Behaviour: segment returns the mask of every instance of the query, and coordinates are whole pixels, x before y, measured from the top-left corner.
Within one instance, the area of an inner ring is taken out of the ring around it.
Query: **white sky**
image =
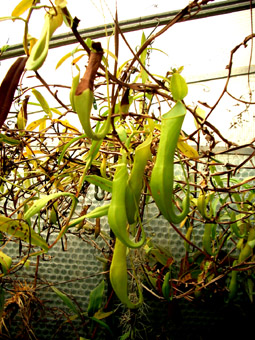
[[[187,5],[191,1],[187,0],[130,0],[126,1],[122,0],[83,0],[85,1],[77,0],[68,0],[68,8],[72,16],[76,16],[81,20],[80,24],[80,28],[87,28],[112,22],[112,17],[115,16],[116,6],[118,11],[118,17],[120,21],[158,13],[181,9]],[[22,29],[13,31],[11,21],[8,29],[1,30],[0,45],[4,45],[9,38],[9,44],[14,44],[21,41],[20,37],[22,37]],[[13,9],[20,0],[0,0],[1,4],[0,17],[10,16]],[[32,34],[38,37],[40,33],[40,25],[43,20],[41,12],[34,20],[33,30]],[[64,26],[59,30],[59,33],[67,31],[69,29]],[[49,1],[45,0],[41,0],[40,5],[45,4],[49,4]],[[216,0],[213,2],[218,2],[221,0]],[[34,13],[32,17],[36,17]]]
[[[168,55],[155,51],[151,53],[150,68],[151,73],[163,75],[173,67],[184,66],[183,74],[188,81],[200,78],[212,77],[226,73],[225,68],[229,61],[230,51],[238,44],[242,42],[245,37],[251,33],[250,15],[249,10],[235,13],[208,18],[189,21],[175,25],[165,34],[160,37],[152,47],[166,51]],[[68,0],[68,8],[71,14],[81,19],[80,28],[91,27],[102,24],[112,22],[112,16],[115,12],[115,0],[108,0],[106,6],[105,1],[95,0],[82,1],[78,0]],[[186,0],[148,0],[144,1],[130,0],[118,0],[118,15],[120,21],[156,13],[160,13],[184,7],[190,2]],[[51,50],[47,61],[41,70],[42,74],[47,74],[47,83],[71,84],[71,69],[70,62],[55,70],[56,63],[64,54],[71,51],[76,45],[72,45]],[[225,81],[207,83],[190,85],[187,101],[191,105],[196,105],[197,100],[205,101],[213,105],[223,88]],[[0,23],[1,34],[0,39],[0,47],[8,42],[10,45],[22,42],[24,24],[20,22],[5,21]],[[238,109],[230,107],[229,98],[226,99],[212,117],[212,123],[221,121],[226,132],[232,117],[230,110],[238,112]],[[238,71],[240,67],[248,65],[251,49],[249,44],[247,49],[241,48],[235,59],[234,67]],[[43,21],[43,14],[39,10],[37,15],[32,19],[29,33],[34,36],[39,37]],[[18,1],[1,1],[1,17],[10,15]],[[127,39],[133,48],[139,45],[142,31],[125,34]],[[232,84],[233,91],[238,94],[247,92],[247,79]],[[121,45],[119,66],[124,61],[132,57],[125,45]],[[0,72],[0,81],[4,76],[9,66],[13,63],[13,59],[1,61]],[[56,31],[56,34],[68,31],[68,27],[64,25]],[[147,37],[153,29],[147,29],[145,33]],[[103,39],[103,47],[106,48],[106,41]],[[41,0],[41,4],[49,2]]]
[[[105,1],[97,0],[88,0],[84,1],[76,0],[68,0],[68,8],[71,14],[78,17],[81,21],[79,26],[83,28],[100,25],[107,23],[112,22],[112,16],[115,16],[116,4],[116,0],[109,0]],[[168,1],[162,0],[143,0],[145,1],[130,0],[126,1],[120,0],[117,3],[119,20],[126,20],[131,18],[149,15],[155,13],[159,13],[182,8],[187,5],[189,1],[185,0],[172,0]],[[4,45],[9,37],[9,44],[14,44],[20,41],[20,37],[22,34],[22,30],[19,32],[15,32],[11,29],[1,31],[0,44]],[[8,0],[10,1],[1,0],[1,17],[6,16],[10,16],[13,9],[18,2],[18,0]],[[36,18],[37,24],[32,28],[35,36],[40,34],[40,25],[41,15]],[[60,33],[68,30],[64,25],[62,29],[58,31]],[[41,0],[41,4],[49,4],[48,0]]]

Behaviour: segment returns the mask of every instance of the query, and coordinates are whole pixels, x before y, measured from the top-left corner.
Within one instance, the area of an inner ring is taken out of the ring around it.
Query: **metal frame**
[[[252,7],[255,8],[255,0],[230,0],[228,1],[223,1],[205,5],[197,15],[187,18],[187,20],[192,20],[235,12],[239,11],[248,10]],[[176,15],[179,11],[178,10],[141,17],[119,22],[120,29],[124,32],[129,32],[164,25],[170,22]],[[98,26],[79,30],[79,33],[83,39],[89,38],[93,39],[105,37],[106,32],[108,36],[114,32],[114,25],[112,22],[111,24]],[[70,32],[53,36],[50,42],[50,48],[54,48],[69,45],[77,42],[73,34]],[[7,51],[0,56],[0,60],[3,60],[24,55],[23,44],[17,44],[9,47]],[[194,10],[190,12],[194,15]]]

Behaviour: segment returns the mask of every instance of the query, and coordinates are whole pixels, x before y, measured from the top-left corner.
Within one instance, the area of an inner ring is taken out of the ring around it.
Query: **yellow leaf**
[[[105,312],[104,312],[100,310],[98,310],[94,315],[95,318],[100,319],[98,320],[104,319],[113,314],[114,312],[115,311]]]
[[[58,62],[56,66],[56,69],[60,67],[63,63],[66,60],[71,57],[77,52],[83,51],[85,50],[79,49],[76,47],[70,52],[69,52],[61,58]]]
[[[10,269],[12,262],[12,261],[11,257],[10,257],[1,251],[0,252],[0,262],[3,273],[6,274],[8,270],[9,269]]]
[[[116,54],[113,54],[110,50],[106,49],[104,49],[104,52],[111,56],[111,57],[117,61],[118,61],[118,58],[114,55]]]
[[[186,220],[187,222],[188,217],[186,216],[182,222],[181,222],[179,227],[182,228],[184,225],[185,227]]]
[[[29,56],[31,53],[32,49],[36,43],[38,39],[34,38],[31,38],[29,41],[30,45],[29,50]]]
[[[14,17],[22,15],[25,11],[31,7],[33,3],[33,0],[22,0],[14,9],[12,13],[12,17],[13,15]]]
[[[41,151],[37,150],[32,150],[30,145],[28,144],[24,147],[26,148],[26,152],[23,153],[23,156],[26,158],[31,159],[31,162],[34,168],[35,169],[39,168],[38,167],[37,161],[32,159],[34,159],[35,155],[35,154],[41,153]]]
[[[68,58],[72,56],[72,52],[70,52],[68,53],[61,58],[58,62],[56,66],[56,69],[60,67],[64,61],[68,59]]]
[[[59,190],[57,191],[63,191],[64,193],[65,189],[61,183],[61,179],[57,179],[59,180],[55,180],[54,185],[55,188]]]
[[[27,120],[25,117],[24,113],[24,109],[22,105],[20,109],[20,110],[17,116],[17,126],[19,130],[21,130],[25,129],[26,124]]]
[[[33,157],[33,153],[31,149],[27,144],[26,146],[25,149],[26,147],[26,152],[27,156],[32,157]]]
[[[30,227],[25,221],[21,220],[14,220],[10,218],[0,215],[0,231],[12,235],[17,238],[21,239],[21,240],[33,245],[41,247],[43,250],[48,251],[49,247],[45,240]],[[5,261],[8,260],[10,266],[10,258],[8,259],[5,255]],[[3,257],[3,252],[2,255]]]
[[[197,151],[187,143],[184,141],[183,141],[182,137],[179,137],[177,144],[178,149],[186,156],[189,158],[199,158],[199,155]]]
[[[206,112],[202,109],[200,107],[196,107],[196,111],[195,112],[198,117],[202,119],[200,120],[204,120],[205,118]],[[198,130],[200,127],[200,126],[197,121],[198,120],[194,119],[195,125]]]
[[[63,8],[67,6],[67,0],[55,0],[55,5],[61,8]]]
[[[38,150],[33,150],[32,152],[32,150],[29,145],[29,147],[26,146],[26,148],[27,152],[24,152],[23,155],[25,156],[29,156],[33,157],[37,154],[44,155],[44,153],[42,151]]]
[[[103,158],[101,162],[100,168],[100,172],[102,177],[107,178],[106,172],[107,160],[107,155],[105,154],[103,154]]]
[[[130,58],[129,60],[125,61],[120,67],[117,72],[117,77],[119,78],[122,72],[125,67],[131,60]]]
[[[49,106],[47,102],[41,93],[37,90],[36,89],[32,89],[32,92],[40,104],[45,113],[49,115],[51,119],[52,114]]]
[[[39,127],[39,131],[41,131],[45,129],[46,127],[46,120],[44,120],[40,123]]]
[[[77,57],[78,58],[73,59],[72,64],[73,65],[74,65],[86,54],[83,54]]]
[[[26,130],[31,131],[35,129],[39,126],[45,121],[47,120],[47,117],[43,117],[43,118],[36,120],[32,122],[27,126]]]
[[[80,133],[80,132],[77,128],[73,126],[66,120],[54,119],[53,122],[57,122],[60,123],[60,124],[68,129],[74,130],[75,132]]]

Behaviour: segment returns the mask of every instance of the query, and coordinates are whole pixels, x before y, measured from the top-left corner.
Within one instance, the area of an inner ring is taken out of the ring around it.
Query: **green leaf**
[[[64,293],[60,291],[60,290],[53,286],[51,286],[52,289],[57,295],[65,304],[68,308],[76,314],[79,314],[79,311],[70,298]]]
[[[5,135],[5,134],[0,133],[0,142],[4,142],[11,145],[16,145],[20,144],[20,141],[16,139],[14,139]]]
[[[51,106],[50,110],[54,113],[59,114],[57,115],[62,115],[61,111],[57,110],[59,109],[53,108]]]
[[[47,102],[40,92],[38,90],[34,89],[32,89],[32,92],[40,104],[44,112],[50,116],[51,118],[52,114],[50,108]]]
[[[8,17],[0,17],[0,21],[10,20],[14,20],[12,21],[16,20],[20,20],[26,22],[26,20],[20,17],[6,16]]]
[[[247,244],[252,248],[254,248],[255,244],[255,240],[250,240],[252,241],[248,241]]]
[[[73,227],[81,222],[85,219],[92,218],[97,218],[105,216],[109,213],[108,212],[110,204],[105,204],[105,205],[98,207],[93,210],[87,214],[80,217],[76,219],[72,220],[68,226],[68,228],[69,228]]]
[[[62,151],[58,159],[58,164],[60,164],[66,152],[66,151],[69,147],[71,145],[80,139],[87,137],[86,136],[86,134],[83,134],[83,135],[76,137],[72,139],[64,146]]]
[[[216,176],[212,176],[212,177],[218,185],[219,186],[222,188],[224,187],[224,184],[220,176],[218,175],[214,175]],[[209,165],[209,168],[213,175],[216,171],[216,169],[215,165],[211,165],[210,167]]]
[[[254,283],[252,279],[250,278],[248,278],[246,284],[246,290],[248,295],[251,302],[252,303],[253,303],[254,287]]]
[[[124,144],[127,140],[127,134],[126,129],[122,126],[121,126],[117,128],[116,131],[117,132],[120,139]]]
[[[0,50],[0,55],[7,51],[10,46],[11,45],[6,44],[8,45],[3,45]]]
[[[160,263],[164,266],[166,266],[170,256],[167,252],[167,251],[160,247],[155,245],[153,246],[146,245],[145,244],[144,249],[146,253],[150,258],[151,259],[155,259],[155,261]]]
[[[10,269],[12,262],[12,258],[7,255],[1,251],[0,252],[0,262],[3,273],[6,274],[9,269]],[[1,313],[1,309],[0,311]]]
[[[31,243],[32,245],[41,247],[43,250],[48,251],[49,247],[45,240],[31,228],[30,227],[25,221],[21,220],[14,220],[10,218],[4,216],[0,216],[0,232],[2,232],[7,233],[28,243]]]
[[[130,332],[130,330],[128,331],[121,336],[120,339],[120,340],[124,340],[129,339],[130,335],[131,330]]]
[[[171,276],[171,272],[169,271],[168,271],[165,276],[164,279],[162,287],[162,291],[164,298],[168,301],[170,301],[170,295],[169,297],[171,290],[171,288],[169,282]]]
[[[140,59],[142,64],[145,66],[146,59],[147,55],[147,47],[141,54],[141,55]],[[145,71],[143,67],[141,70],[141,74],[142,82],[145,83],[146,83],[147,79],[148,79],[148,75],[146,71]],[[141,41],[141,46],[143,46],[143,45],[146,41],[146,37],[143,31]]]
[[[220,200],[219,198],[214,197],[214,193],[213,195],[210,195],[209,198],[209,203],[211,200],[210,211],[213,214],[211,215],[215,217],[217,213],[217,207]]]
[[[108,331],[113,337],[113,334],[109,326],[104,322],[94,317],[90,317],[90,319],[94,321],[107,330],[108,330]]]
[[[94,289],[90,292],[89,304],[88,307],[88,316],[93,316],[100,308],[102,304],[104,291],[105,286],[105,282],[103,279],[100,284]]]
[[[99,187],[103,190],[108,192],[112,192],[112,181],[109,180],[100,176],[94,175],[88,175],[84,177],[85,181],[86,181]]]
[[[74,204],[75,203],[77,202],[77,199],[74,194],[67,192],[57,192],[59,193],[54,193],[46,196],[42,198],[37,200],[25,213],[24,216],[24,220],[28,220],[33,216],[39,212],[50,200],[54,200],[59,198],[61,196],[70,196],[72,199]]]

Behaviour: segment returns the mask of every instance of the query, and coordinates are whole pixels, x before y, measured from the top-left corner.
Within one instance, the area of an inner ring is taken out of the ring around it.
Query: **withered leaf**
[[[93,43],[92,47],[95,51],[96,52],[92,51],[90,54],[88,65],[86,69],[85,73],[78,86],[75,93],[77,96],[83,93],[86,89],[91,89],[89,90],[93,91],[95,77],[98,69],[101,63],[102,57],[103,55],[103,51],[100,43]]]
[[[0,128],[1,128],[5,121],[7,117],[11,107],[16,88],[17,88],[20,78],[24,70],[27,57],[19,57],[13,64],[8,71],[0,87]]]

